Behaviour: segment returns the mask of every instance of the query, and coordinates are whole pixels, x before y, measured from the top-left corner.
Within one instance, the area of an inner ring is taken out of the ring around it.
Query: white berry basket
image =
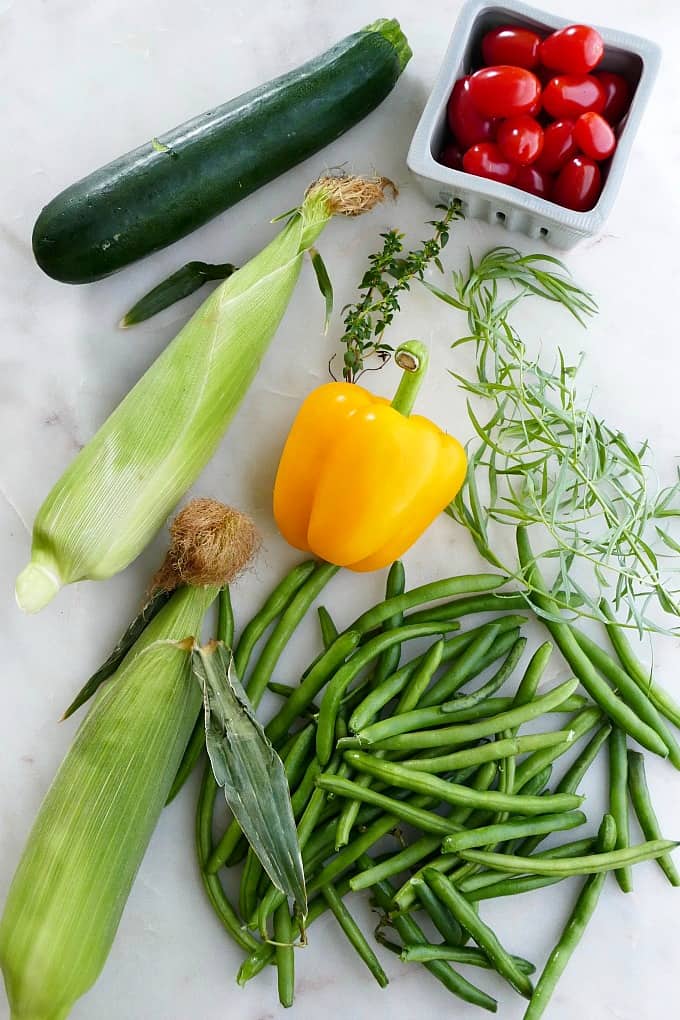
[[[446,106],[453,87],[458,79],[481,65],[480,46],[482,36],[492,28],[506,24],[528,27],[544,35],[573,22],[514,0],[507,0],[502,5],[484,0],[466,0],[461,10],[434,86],[414,134],[406,162],[428,197],[436,204],[459,199],[466,216],[504,225],[510,231],[545,240],[557,248],[569,249],[581,240],[596,235],[606,220],[618,192],[636,132],[658,71],[662,51],[656,43],[634,35],[596,26],[605,41],[605,55],[597,70],[607,70],[623,75],[631,86],[632,98],[628,112],[617,129],[617,148],[603,169],[603,187],[596,205],[588,212],[576,212],[508,185],[449,168],[436,161],[446,134]]]

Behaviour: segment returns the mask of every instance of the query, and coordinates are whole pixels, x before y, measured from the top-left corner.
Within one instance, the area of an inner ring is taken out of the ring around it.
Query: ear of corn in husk
[[[62,475],[38,512],[34,525],[31,560],[18,577],[16,587],[17,603],[27,612],[36,612],[50,601],[63,585],[82,579],[104,579],[120,571],[136,557],[162,525],[171,510],[210,459],[253,378],[291,298],[305,255],[334,214],[357,215],[382,199],[387,181],[328,176],[315,182],[276,238],[213,292],[164,352],[160,355]]]

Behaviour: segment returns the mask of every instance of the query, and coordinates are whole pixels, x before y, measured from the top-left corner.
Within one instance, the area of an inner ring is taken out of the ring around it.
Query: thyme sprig
[[[593,297],[575,285],[559,260],[543,255],[526,255],[506,246],[491,250],[475,264],[471,259],[466,273],[453,273],[453,296],[426,282],[431,292],[467,314],[469,333],[451,346],[474,344],[476,358],[473,378],[451,372],[468,396],[468,413],[476,436],[469,446],[469,468],[465,484],[448,512],[469,531],[482,557],[519,580],[518,566],[500,561],[498,525],[533,525],[540,530],[544,544],[536,560],[549,560],[554,569],[554,594],[562,607],[573,615],[602,619],[598,601],[605,593],[639,631],[666,630],[647,614],[652,605],[680,617],[679,543],[668,530],[668,521],[680,516],[680,479],[666,488],[659,487],[650,460],[648,443],[632,444],[622,432],[598,418],[578,394],[576,385],[580,361],[570,365],[559,348],[552,368],[533,356],[509,320],[511,309],[526,297],[533,295],[561,304],[582,323],[597,310]]]
[[[382,367],[391,357],[392,347],[384,341],[384,334],[400,307],[400,295],[409,289],[414,280],[423,281],[426,270],[433,264],[443,273],[440,253],[449,241],[451,224],[462,217],[460,202],[454,199],[450,204],[436,206],[444,213],[440,219],[427,222],[434,228],[432,236],[421,243],[421,248],[409,251],[404,255],[404,234],[394,229],[382,234],[383,244],[381,251],[369,256],[369,265],[359,285],[360,294],[359,301],[344,308],[344,332],[339,342],[345,346],[342,374],[345,381],[354,382],[369,368],[365,361],[376,356],[378,360],[377,368]]]

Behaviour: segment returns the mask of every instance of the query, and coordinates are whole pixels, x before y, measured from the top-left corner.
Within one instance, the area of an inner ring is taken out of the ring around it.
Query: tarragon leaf
[[[243,689],[235,674],[231,653],[222,642],[211,642],[203,648],[194,647],[192,654],[192,669],[202,689],[205,711],[206,745],[216,782],[224,791],[227,803],[273,884],[288,897],[294,899],[303,915],[307,913],[307,898],[301,853],[283,763],[265,734]]]

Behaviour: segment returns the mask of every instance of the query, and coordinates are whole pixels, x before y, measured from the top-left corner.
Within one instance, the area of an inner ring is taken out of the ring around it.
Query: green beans
[[[378,627],[387,619],[399,612],[405,613],[417,606],[458,595],[491,591],[505,584],[508,579],[501,575],[480,573],[473,575],[462,575],[447,578],[420,586],[410,590],[399,596],[383,601],[359,616],[347,629],[356,629],[366,634]]]
[[[171,305],[193,293],[209,281],[224,280],[235,272],[237,268],[234,264],[212,264],[195,260],[187,263],[153,288],[137,301],[121,320],[119,324],[123,329],[149,319]]]
[[[322,889],[322,894],[335,917],[350,943],[364,962],[382,989],[388,985],[388,978],[368,942],[333,885],[329,884]]]
[[[534,990],[527,975],[518,967],[513,958],[504,948],[493,931],[479,917],[475,910],[466,899],[455,887],[447,877],[432,869],[426,869],[424,875],[426,881],[436,895],[451,911],[458,921],[487,956],[495,969],[506,980],[523,996],[529,998]]]
[[[611,657],[593,641],[585,635],[573,628],[576,639],[581,649],[588,657],[595,668],[614,685],[623,701],[652,729],[656,732],[666,747],[669,759],[675,767],[680,769],[680,746],[668,726],[647,695]]]
[[[479,635],[464,651],[449,670],[434,684],[421,700],[422,707],[428,707],[441,704],[470,679],[480,672],[480,664],[493,646],[500,633],[497,624],[491,624],[481,628]]]
[[[572,718],[567,729],[567,734],[561,744],[540,750],[534,752],[518,766],[515,779],[516,784],[519,789],[528,779],[537,774],[548,764],[570,751],[578,740],[594,728],[602,719],[602,714],[599,708],[595,707],[585,709]]]
[[[226,895],[219,878],[206,872],[206,864],[210,856],[212,841],[212,821],[215,802],[218,788],[214,779],[211,766],[208,761],[205,769],[197,806],[196,825],[196,847],[201,878],[209,900],[218,919],[236,943],[248,952],[252,952],[260,947],[258,941],[242,928],[241,922]]]
[[[496,811],[508,811],[512,813],[530,815],[545,814],[551,811],[567,811],[578,807],[583,798],[572,795],[557,795],[541,797],[503,794],[495,791],[476,791],[460,784],[451,783],[434,776],[379,759],[374,756],[357,751],[345,752],[345,760],[357,771],[365,772],[392,785],[435,798],[440,801]]]
[[[475,691],[467,695],[458,695],[450,702],[443,705],[445,711],[457,711],[474,706],[486,700],[498,691],[512,674],[523,653],[527,643],[525,637],[518,637],[512,645],[505,659],[498,670],[488,681]]]
[[[294,998],[294,952],[291,919],[287,902],[285,900],[276,910],[274,916],[274,938],[276,945],[276,962],[278,978],[277,979],[279,1000],[283,1007],[292,1007]]]
[[[317,610],[324,649],[328,649],[338,637],[338,631],[333,620],[328,611],[324,606],[319,606]]]
[[[422,696],[426,690],[432,677],[441,663],[444,650],[444,639],[435,642],[423,657],[420,664],[411,677],[408,684],[395,708],[394,714],[398,715],[416,708]]]
[[[660,826],[652,804],[646,778],[643,756],[639,752],[628,751],[628,784],[635,813],[646,840],[655,840],[661,838]],[[676,887],[680,885],[680,875],[670,856],[665,855],[657,858],[657,862],[663,871],[671,885]]]
[[[578,827],[586,822],[586,817],[581,810],[554,814],[545,814],[533,820],[519,819],[468,830],[446,837],[442,844],[442,852],[447,853],[456,853],[460,850],[501,843],[517,837],[556,832]]]
[[[379,684],[396,670],[399,664],[401,649],[400,645],[396,644],[385,650],[379,657],[374,670],[373,683]],[[401,561],[396,561],[391,565],[388,575],[386,585],[386,599],[392,598],[403,594],[405,587],[405,571]],[[383,623],[383,631],[403,626],[403,612],[398,612]]]
[[[423,623],[415,625],[398,627],[372,638],[359,648],[350,660],[338,669],[328,683],[321,702],[318,723],[316,744],[317,756],[323,765],[328,761],[332,753],[336,719],[342,696],[353,680],[364,667],[383,652],[394,645],[413,639],[440,633],[443,625]]]
[[[639,661],[625,634],[624,630],[616,621],[611,609],[603,598],[599,607],[606,619],[605,626],[612,645],[621,664],[627,674],[640,688],[647,696],[661,714],[676,726],[680,728],[680,707],[665,689],[654,682],[650,670]]]
[[[492,970],[492,963],[482,950],[445,944],[437,945],[423,944],[412,946],[408,946],[401,952],[401,959],[405,962],[418,962],[423,963],[435,960],[446,960]],[[521,957],[513,956],[512,960],[521,972],[530,975],[535,971],[534,965]]]
[[[615,848],[621,851],[630,845],[627,781],[628,765],[626,742],[626,733],[614,726],[608,740],[609,760],[609,813],[616,827]],[[631,892],[633,888],[632,870],[629,864],[615,871],[615,878],[622,892]]]
[[[628,864],[634,864],[649,860],[655,860],[677,847],[678,842],[657,839],[624,849],[565,860],[541,859],[535,855],[531,857],[522,857],[505,854],[472,850],[461,851],[460,856],[465,859],[492,869],[512,873],[546,875],[566,875],[593,874],[605,871],[616,870]]]
[[[438,849],[441,842],[441,836],[423,836],[398,853],[391,855],[384,860],[377,864],[373,864],[350,879],[350,889],[355,890],[369,888],[377,882],[407,870]]]
[[[560,745],[569,738],[570,730],[560,730],[517,737],[509,737],[439,756],[407,759],[400,762],[401,766],[429,773],[437,773],[460,769],[490,761],[505,759],[508,755],[517,755],[528,752]]]
[[[604,884],[605,874],[594,874],[586,881],[561,936],[551,954],[541,975],[531,998],[524,1020],[536,1020],[543,1015],[559,978],[564,971],[597,905]],[[598,840],[598,848],[605,854],[613,849],[616,837],[616,827],[612,816],[605,816],[600,829]]]
[[[258,612],[243,630],[235,652],[235,669],[240,679],[244,678],[253,650],[267,628],[284,610],[298,590],[314,572],[317,566],[316,562],[309,560],[301,563],[292,569],[274,589]]]
[[[555,616],[559,616],[559,608],[549,595],[534,558],[526,528],[520,526],[517,530],[517,544],[519,560],[527,582],[531,590],[530,597],[532,602],[545,613],[544,622],[569,665],[587,692],[611,720],[646,748],[663,757],[667,755],[666,745],[656,731],[639,719],[633,710],[617,697],[582,650],[568,624],[554,621]]]
[[[428,614],[437,614],[427,618],[456,619],[473,613],[498,612],[513,612],[526,610],[528,606],[528,600],[520,593],[483,593],[475,595],[466,596],[450,600],[436,607],[410,613],[405,618],[407,622],[419,622]]]
[[[437,814],[414,807],[409,803],[392,798],[355,782],[331,775],[322,774],[317,777],[317,785],[320,789],[381,807],[387,812],[425,832],[438,833],[444,835],[456,831],[458,827]]]
[[[459,998],[492,1012],[497,1012],[497,1001],[478,988],[457,972],[445,961],[431,961],[424,964],[427,970],[450,991]],[[390,923],[406,946],[427,944],[427,940],[422,930],[412,917],[404,915],[391,917]],[[381,881],[374,888],[373,893],[377,906],[387,913],[391,911],[393,903],[392,898],[394,890],[389,882]],[[359,864],[364,867],[371,862],[365,858],[359,858]]]
[[[467,938],[467,934],[450,912],[435,895],[424,880],[420,878],[413,882],[413,888],[420,904],[428,915],[435,927],[443,937],[444,941],[454,946],[462,947]]]
[[[293,633],[314,600],[340,568],[326,563],[317,565],[314,571],[297,590],[279,618],[262,652],[245,685],[250,700],[254,707],[258,705],[270,679],[274,668]]]
[[[361,743],[375,745],[383,749],[407,751],[439,746],[468,743],[519,726],[559,705],[575,691],[579,681],[574,679],[566,681],[532,702],[471,723],[445,726],[432,731],[412,731],[412,727],[422,723],[418,713],[428,711],[424,709],[379,722],[357,734]]]

